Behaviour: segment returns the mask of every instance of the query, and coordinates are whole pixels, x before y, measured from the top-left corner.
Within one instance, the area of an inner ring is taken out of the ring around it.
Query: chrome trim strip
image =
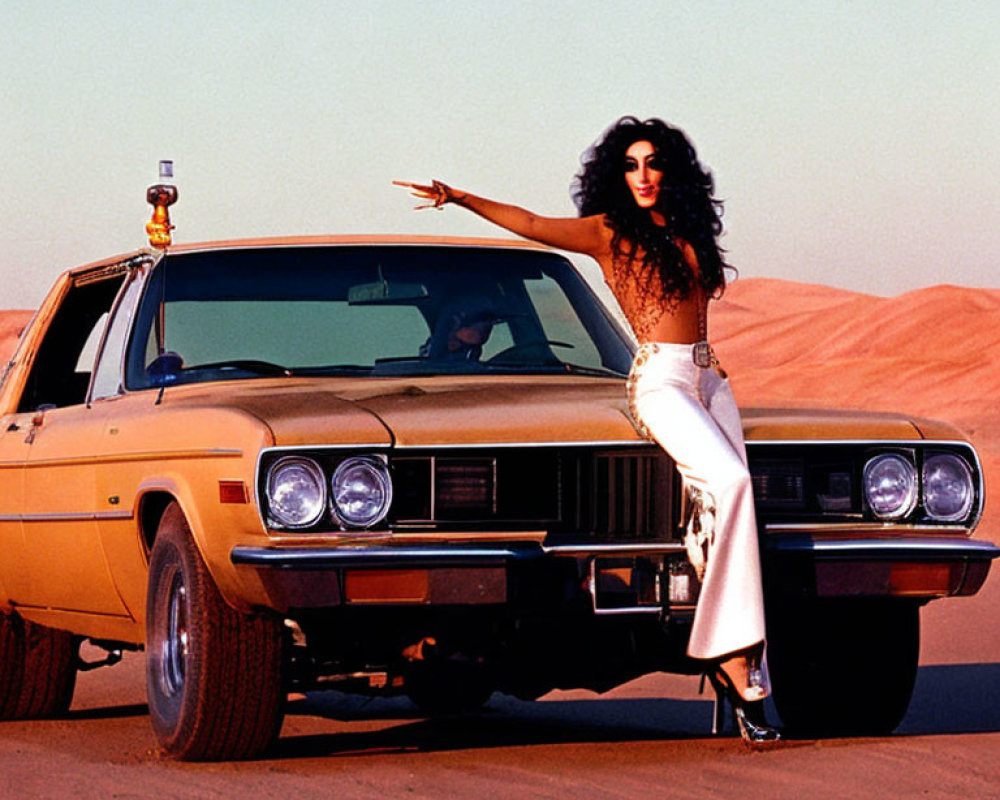
[[[819,558],[836,559],[907,559],[930,560],[948,559],[955,560],[989,560],[1000,557],[1000,548],[991,542],[976,540],[959,540],[943,537],[888,539],[816,539],[806,536],[786,536],[767,541],[764,548],[768,552],[796,553],[811,553]]]
[[[597,556],[620,555],[676,554],[684,552],[683,543],[671,542],[659,544],[585,545],[562,545],[542,547],[528,543],[507,547],[502,545],[469,547],[412,546],[390,547],[383,546],[363,547],[275,547],[235,546],[229,555],[232,563],[252,566],[291,569],[314,569],[367,566],[415,566],[419,564],[430,566],[445,566],[514,560],[529,560],[543,556],[588,558]]]
[[[459,443],[451,444],[447,443],[422,445],[408,444],[395,444],[393,450],[431,450],[504,449],[530,447],[535,448],[543,448],[556,447],[560,448],[575,447],[628,447],[639,446],[658,449],[658,445],[647,440],[638,439],[636,440],[597,440],[563,441],[495,442],[473,443]]]
[[[29,609],[38,612],[49,614],[68,615],[72,615],[76,617],[99,617],[114,621],[133,622],[134,618],[128,614],[117,614],[108,612],[94,611],[90,611],[82,612],[76,609],[62,607],[60,606],[47,606],[25,603],[12,602],[11,604],[15,609],[20,608]]]
[[[93,521],[120,520],[129,520],[133,518],[133,512],[128,510],[109,512],[71,512],[48,514],[24,514],[0,515],[0,522],[21,522],[25,523],[50,522]]]
[[[207,448],[173,451],[145,451],[106,455],[84,456],[64,458],[50,458],[23,462],[22,466],[27,469],[56,466],[93,466],[106,464],[159,461],[187,460],[205,458],[238,458],[243,456],[243,451],[238,449],[218,448]]]
[[[610,608],[595,608],[594,611],[595,616],[612,616],[621,615],[652,614],[661,615],[665,610],[659,606],[636,606],[634,607]]]
[[[612,555],[647,554],[671,554],[687,552],[682,542],[665,542],[656,544],[640,543],[628,544],[562,545],[542,546],[542,552],[551,555],[565,557],[582,557]]]
[[[550,442],[536,441],[465,443],[413,444],[400,444],[391,442],[369,443],[364,442],[339,444],[293,445],[288,446],[274,445],[261,449],[258,459],[271,452],[314,451],[312,452],[355,450],[359,449],[426,450],[506,449],[522,447],[542,448],[553,447],[622,447],[642,446],[653,448],[659,447],[646,440],[581,440],[579,441],[554,441]]]
[[[391,442],[374,443],[366,442],[354,444],[327,444],[282,446],[274,445],[263,448],[259,451],[258,460],[266,454],[273,452],[289,453],[307,451],[337,451],[359,449],[374,449],[379,450],[391,448],[392,446]]]
[[[656,448],[656,444],[644,439],[621,440],[533,441],[462,443],[402,444],[387,442],[365,442],[340,444],[292,445],[273,445],[260,450],[259,456],[275,451],[288,452],[305,450],[314,451],[337,451],[359,449],[427,450],[454,449],[506,449],[518,447],[640,447]],[[910,447],[918,445],[965,447],[976,455],[977,467],[979,463],[978,454],[970,443],[959,440],[877,440],[873,439],[853,440],[836,440],[818,439],[814,440],[747,440],[747,446],[806,446],[846,445],[887,446]]]
[[[779,445],[790,446],[811,445],[866,445],[911,447],[917,445],[948,446],[963,446],[975,450],[970,442],[962,440],[936,440],[915,438],[913,439],[813,439],[789,440],[746,439],[746,444],[756,446]]]
[[[911,533],[953,535],[959,534],[963,536],[971,535],[971,526],[947,524],[913,524],[869,521],[859,521],[857,522],[829,523],[814,523],[810,522],[794,523],[766,523],[764,527],[765,535],[805,534],[810,535],[821,535],[839,533],[869,533],[873,534],[886,533],[893,535]]]
[[[345,568],[426,567],[503,565],[510,560],[521,560],[537,558],[542,554],[539,548],[480,547],[474,548],[404,547],[339,548],[287,548],[236,546],[229,553],[232,564],[268,568],[314,570]]]

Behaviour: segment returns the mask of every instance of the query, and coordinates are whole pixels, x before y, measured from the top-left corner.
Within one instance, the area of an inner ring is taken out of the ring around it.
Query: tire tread
[[[17,614],[0,614],[0,719],[32,719],[63,716],[70,707],[76,682],[79,639],[69,633],[25,620]]]
[[[188,618],[189,647],[198,654],[188,653],[185,692],[178,721],[171,731],[169,721],[153,720],[165,753],[184,760],[224,760],[253,758],[264,752],[276,739],[283,719],[284,695],[282,677],[281,622],[274,617],[240,612],[227,604],[216,587],[196,547],[180,508],[174,503],[165,512],[158,531],[150,571],[150,613],[146,625],[154,625],[157,565],[172,558],[181,562],[190,610]],[[156,691],[155,678],[148,672],[147,684],[151,692]],[[151,714],[157,714],[157,708],[151,697]]]

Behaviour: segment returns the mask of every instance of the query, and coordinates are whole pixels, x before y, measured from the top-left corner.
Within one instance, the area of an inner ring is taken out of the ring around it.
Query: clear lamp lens
[[[864,486],[867,502],[875,514],[882,519],[897,519],[909,513],[915,505],[917,492],[916,470],[909,460],[898,454],[884,454],[875,457],[868,461],[864,468]]]
[[[355,457],[344,460],[335,470],[331,480],[333,512],[344,525],[355,527],[369,527],[381,521],[387,514],[392,499],[392,485],[387,466],[380,459],[367,457]]]
[[[266,486],[269,512],[272,520],[283,527],[294,528],[307,527],[317,522],[322,515],[326,504],[326,492],[324,475],[318,464],[310,459],[298,457],[289,457],[278,460],[268,471]]]
[[[963,459],[956,455],[941,453],[928,457],[923,464],[923,489],[924,507],[930,517],[939,521],[956,521],[968,516],[974,501],[974,488],[971,470]]]

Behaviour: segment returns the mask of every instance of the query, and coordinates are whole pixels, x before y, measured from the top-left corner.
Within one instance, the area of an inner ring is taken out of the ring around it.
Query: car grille
[[[398,531],[460,528],[546,530],[550,543],[659,541],[672,538],[671,514],[680,484],[672,461],[656,446],[639,446],[616,448],[565,447],[510,448],[492,452],[464,452],[457,456],[443,451],[392,456],[390,460],[394,476],[395,497],[390,521]]]
[[[672,488],[665,456],[659,450],[645,454],[623,453],[596,453],[589,456],[580,454],[565,459],[571,466],[564,482],[566,508],[563,516],[567,530],[583,531],[614,540],[659,539],[667,533],[669,500]]]

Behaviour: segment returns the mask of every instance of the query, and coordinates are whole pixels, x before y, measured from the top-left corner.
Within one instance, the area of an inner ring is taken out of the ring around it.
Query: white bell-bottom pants
[[[740,416],[728,382],[715,368],[700,368],[693,363],[691,345],[649,342],[639,346],[628,382],[630,409],[641,431],[660,445],[674,460],[684,479],[712,495],[716,503],[715,530],[708,549],[707,565],[693,623],[687,654],[697,659],[715,659],[762,643],[766,639],[758,541],[751,479],[748,471]]]

